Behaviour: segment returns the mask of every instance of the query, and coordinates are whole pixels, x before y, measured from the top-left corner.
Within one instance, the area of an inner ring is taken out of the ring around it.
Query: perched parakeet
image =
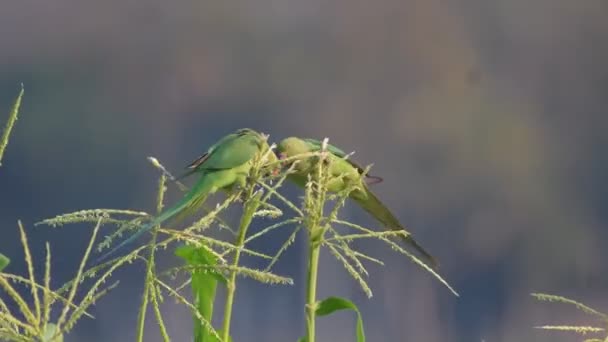
[[[139,236],[165,221],[185,212],[195,210],[203,204],[207,197],[221,189],[231,191],[234,186],[244,187],[255,157],[268,151],[267,137],[251,129],[244,128],[222,138],[188,166],[189,171],[181,178],[193,174],[199,174],[200,178],[185,196],[173,206],[165,210],[151,221],[143,226],[131,236],[100,258],[99,261],[103,260],[121,248],[136,240]],[[276,155],[271,152],[266,155],[271,159],[266,162],[276,161]]]
[[[361,177],[364,170],[349,159],[343,159],[346,155],[342,150],[328,144],[327,149],[329,153],[331,178],[328,184],[328,192],[339,192],[354,184],[356,188],[348,196],[387,228],[394,230],[406,230],[391,212],[370,190],[368,185],[382,180],[380,178],[371,176]],[[321,150],[322,146],[320,141],[312,139],[303,139],[295,137],[289,137],[279,143],[276,151],[281,159]],[[302,187],[306,184],[310,173],[315,172],[315,166],[318,158],[313,156],[300,159],[294,167],[294,173],[289,176],[290,180]],[[434,268],[438,265],[434,257],[426,251],[408,234],[404,239],[407,244],[415,249],[421,256],[425,258],[429,265]]]

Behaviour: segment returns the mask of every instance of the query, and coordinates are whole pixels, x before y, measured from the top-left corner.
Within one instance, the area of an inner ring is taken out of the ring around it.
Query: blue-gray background
[[[533,302],[530,291],[547,291],[573,297],[608,311],[607,241],[608,167],[608,4],[599,0],[482,0],[283,1],[126,1],[20,0],[0,3],[0,109],[6,114],[21,82],[27,87],[21,114],[0,170],[0,251],[14,259],[13,272],[25,273],[15,221],[24,220],[37,260],[42,263],[45,240],[52,243],[56,286],[72,276],[91,230],[88,226],[70,226],[60,231],[33,227],[34,222],[56,214],[88,208],[129,208],[152,211],[157,173],[144,158],[152,154],[173,170],[178,170],[223,135],[242,126],[259,129],[278,139],[291,135],[326,137],[355,154],[360,163],[375,163],[374,171],[386,180],[374,189],[441,261],[443,274],[463,294],[459,300],[405,259],[373,242],[363,248],[387,261],[386,267],[370,266],[374,297],[368,301],[340,265],[326,255],[321,270],[320,296],[342,294],[361,305],[369,341],[573,341],[572,334],[547,334],[531,328],[543,323],[588,322],[570,308]],[[247,280],[240,282],[233,328],[235,341],[295,341],[303,332],[303,287],[266,287]],[[132,341],[142,279],[142,267],[134,266],[116,274],[122,285],[93,308],[97,320],[82,320],[67,341]],[[319,341],[352,341],[354,320],[351,314],[319,319]],[[170,300],[164,306],[174,341],[188,341],[190,316]],[[300,240],[279,265],[278,271],[303,281],[305,247]],[[349,205],[345,212],[353,221],[372,223],[367,216]],[[160,341],[152,323],[146,341]],[[276,238],[258,246],[275,249]],[[180,195],[171,187],[170,201]],[[297,189],[288,188],[293,199]]]

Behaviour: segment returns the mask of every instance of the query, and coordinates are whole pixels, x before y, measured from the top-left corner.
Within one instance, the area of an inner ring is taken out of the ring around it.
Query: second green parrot
[[[262,134],[251,129],[245,128],[225,136],[207,150],[208,151],[194,161],[186,168],[190,169],[183,177],[196,173],[200,175],[198,180],[188,193],[174,205],[161,213],[151,221],[143,226],[131,236],[97,260],[102,261],[121,248],[134,241],[140,236],[154,227],[179,214],[194,210],[204,203],[207,197],[221,189],[229,191],[236,185],[244,187],[256,156],[266,152],[269,148],[266,137]],[[275,154],[271,152],[267,154],[270,163],[276,159]]]
[[[348,196],[387,228],[394,230],[406,230],[399,221],[369,188],[368,184],[381,181],[379,177],[367,176],[362,178],[363,169],[349,159],[345,159],[346,153],[334,146],[328,144],[327,148],[330,160],[329,165],[331,178],[328,183],[328,192],[339,192],[344,190],[349,186],[355,185],[355,190]],[[300,159],[295,156],[321,150],[322,146],[320,141],[312,139],[303,139],[295,137],[290,137],[281,141],[276,148],[280,159],[292,157],[299,162],[294,167],[294,172],[288,177],[299,186],[305,186],[308,180],[308,175],[314,172],[318,158],[314,156],[306,156]],[[428,262],[429,266],[436,268],[438,264],[434,257],[424,250],[409,233],[403,239],[409,246],[413,248]]]

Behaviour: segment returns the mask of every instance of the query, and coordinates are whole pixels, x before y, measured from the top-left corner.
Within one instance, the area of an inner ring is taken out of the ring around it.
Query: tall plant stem
[[[307,342],[315,342],[315,325],[317,304],[316,300],[317,278],[318,267],[320,252],[320,244],[313,239],[309,239],[309,257],[307,277],[307,297],[306,312],[307,334]]]
[[[233,267],[226,285],[227,289],[222,332],[222,341],[228,342],[230,337],[230,329],[232,310],[236,288],[236,280],[237,270],[240,260],[241,248],[243,247],[247,231],[255,213],[261,203],[260,200],[262,193],[260,192],[253,196],[254,185],[252,183],[247,191],[245,204],[242,217],[239,226],[239,230],[236,245],[238,248],[236,249],[232,264]]]
[[[317,169],[313,180],[308,182],[305,193],[305,206],[308,217],[305,221],[308,229],[308,241],[309,245],[307,279],[306,316],[307,337],[306,342],[315,342],[315,330],[316,312],[318,304],[316,298],[316,294],[318,278],[318,271],[320,251],[326,230],[326,228],[322,223],[324,219],[324,207],[326,199],[328,176],[329,175],[322,159],[317,164]]]
[[[140,307],[138,318],[137,339],[138,342],[144,342],[144,332],[147,309],[150,297],[152,297],[153,305],[155,305],[155,311],[158,304],[156,296],[157,296],[156,290],[153,286],[155,280],[154,270],[155,272],[155,255],[154,255],[157,236],[157,229],[155,228],[152,233],[152,239],[148,246],[150,250],[147,262],[146,274],[142,299],[142,303]],[[163,173],[159,181],[159,188],[157,196],[157,213],[161,213],[163,206],[166,178],[166,177]],[[159,325],[164,341],[170,341],[168,336],[161,316],[156,312]]]

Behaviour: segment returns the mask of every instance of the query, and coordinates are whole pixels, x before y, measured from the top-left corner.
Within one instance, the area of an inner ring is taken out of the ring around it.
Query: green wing
[[[215,144],[208,149],[208,151],[196,159],[185,168],[190,169],[184,174],[176,178],[176,180],[182,179],[194,173],[205,171],[228,169],[242,165],[254,157],[260,148],[261,140],[259,133],[249,129],[242,129],[234,133],[230,134],[223,137]]]
[[[256,154],[260,151],[262,140],[261,136],[256,133],[245,132],[241,134],[236,134],[233,138],[225,140],[219,145],[214,148],[212,152],[208,154],[203,163],[199,164],[196,168],[198,171],[207,170],[218,170],[234,168],[243,164],[254,158]]]
[[[328,143],[327,146],[327,150],[334,155],[340,158],[344,158],[348,155],[344,151],[337,147]],[[317,151],[321,150],[322,146],[322,142],[318,140],[309,138],[305,138],[301,139],[308,143],[311,147],[311,151]],[[367,173],[366,178],[366,183],[371,184],[379,183],[383,181],[382,177],[373,176]],[[356,163],[350,158],[345,160],[351,165],[357,169],[361,175],[365,170],[361,166]]]
[[[155,226],[171,218],[189,208],[195,208],[203,202],[214,187],[223,187],[216,184],[225,174],[231,172],[230,169],[239,167],[254,157],[259,150],[263,141],[261,135],[254,131],[244,129],[224,137],[217,143],[210,148],[208,152],[191,164],[191,169],[185,176],[195,172],[203,172],[199,180],[189,192],[176,204],[162,213],[150,222],[142,226],[139,230],[101,257],[97,262],[101,262],[121,248],[136,240],[140,236],[144,233],[150,230]]]
[[[321,150],[322,146],[322,142],[318,140],[309,138],[304,138],[306,139],[301,139],[308,143],[311,147],[311,151],[317,151]],[[347,156],[347,153],[335,146],[328,143],[327,146],[328,151],[337,156],[338,157],[343,158]]]

